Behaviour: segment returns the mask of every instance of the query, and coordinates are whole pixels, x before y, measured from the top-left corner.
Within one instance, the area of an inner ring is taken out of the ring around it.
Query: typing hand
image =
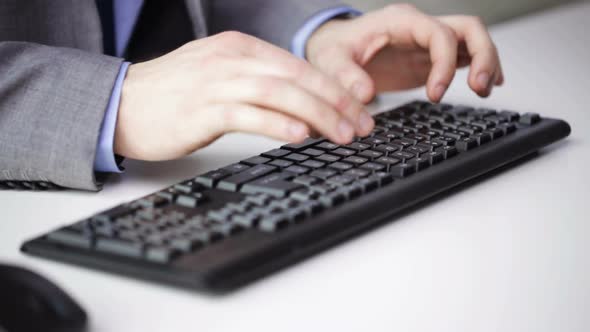
[[[154,60],[131,65],[124,82],[115,136],[115,152],[125,157],[144,160],[163,160],[181,157],[207,145],[225,133],[237,131],[263,134],[277,139],[295,142],[303,140],[310,133],[317,132],[338,143],[348,143],[354,135],[366,135],[373,129],[374,122],[361,103],[351,95],[335,80],[304,61],[279,48],[250,36],[235,32],[227,32],[189,43],[170,53]]]
[[[497,50],[481,20],[475,17],[459,16],[431,17],[421,12],[411,5],[396,4],[350,20],[333,20],[320,27],[312,36],[308,42],[306,51],[309,61],[324,72],[335,78],[360,100],[366,102],[371,100],[377,92],[400,90],[418,87],[426,84],[428,97],[435,102],[440,101],[451,82],[457,69],[470,65],[468,83],[472,90],[482,97],[488,97],[493,86],[502,84],[504,79]]]

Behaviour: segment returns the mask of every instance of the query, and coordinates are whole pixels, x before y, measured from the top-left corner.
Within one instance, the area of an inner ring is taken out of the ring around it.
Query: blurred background
[[[486,23],[490,24],[503,21],[511,18],[559,5],[574,2],[574,0],[411,0],[403,1],[381,0],[347,0],[345,2],[361,10],[367,10],[382,7],[390,3],[403,2],[412,3],[422,10],[430,14],[436,15],[451,14],[466,14],[479,16],[483,18]]]

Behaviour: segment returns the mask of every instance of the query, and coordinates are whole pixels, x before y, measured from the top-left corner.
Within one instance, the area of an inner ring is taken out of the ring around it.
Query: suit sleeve
[[[295,34],[304,24],[307,20],[320,11],[330,8],[346,5],[336,0],[301,1],[297,0],[212,0],[209,5],[209,30],[211,34],[231,30],[235,30],[255,36],[286,49],[290,48],[292,40]]]
[[[100,190],[100,185],[95,178],[94,164],[99,134],[104,115],[122,60],[107,56],[90,53],[74,49],[45,46],[31,43],[17,42],[0,42],[0,116],[0,181],[48,182],[64,187],[88,190]]]

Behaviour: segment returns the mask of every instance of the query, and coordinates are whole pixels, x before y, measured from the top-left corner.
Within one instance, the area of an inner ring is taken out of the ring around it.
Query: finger
[[[325,136],[337,143],[342,144],[350,143],[354,134],[354,129],[350,122],[334,108],[319,98],[287,80],[273,77],[254,76],[252,77],[239,77],[235,79],[211,84],[208,96],[213,101],[223,103],[231,102],[238,103],[247,103],[276,110],[301,120]]]
[[[258,75],[264,75],[268,72],[272,72],[270,75],[289,79],[305,89],[321,98],[347,117],[354,126],[356,133],[361,136],[367,135],[373,128],[374,124],[370,115],[356,98],[337,82],[305,61],[296,57],[283,49],[251,36],[233,32],[223,34],[227,41],[241,50],[241,54],[253,61],[240,62],[240,71],[248,70],[252,71],[261,70]],[[266,67],[263,71],[260,67]],[[257,60],[259,64],[254,64]]]
[[[427,83],[427,92],[430,99],[435,102],[439,102],[442,98],[450,85],[455,75],[457,62],[458,42],[456,36],[450,28],[431,17],[416,10],[409,10],[402,15],[404,22],[398,23],[410,29],[410,34],[415,44],[421,47],[429,50],[432,67]],[[399,31],[392,31],[392,39],[395,40],[395,34],[399,34]],[[395,27],[399,24],[393,24]]]
[[[374,82],[367,72],[354,60],[353,54],[346,48],[335,47],[317,56],[316,63],[327,75],[334,78],[347,90],[355,97],[363,103],[368,103],[375,97],[376,91]]]
[[[224,70],[236,73],[233,77],[250,76],[270,76],[288,80],[301,88],[323,100],[342,114],[354,125],[357,135],[361,136],[365,136],[374,128],[374,122],[371,117],[362,104],[334,79],[316,69],[304,61],[292,63],[288,65],[268,61],[264,62],[259,59],[245,57],[223,62]]]
[[[478,18],[465,16],[449,16],[440,18],[440,20],[451,27],[455,32],[460,40],[465,40],[468,52],[472,59],[468,82],[469,86],[479,95],[483,97],[488,96],[491,92],[494,83],[503,81],[503,75],[498,54],[495,46],[484,24]]]
[[[264,135],[275,139],[292,142],[299,142],[304,140],[309,134],[309,129],[307,125],[299,120],[279,112],[248,104],[230,103],[216,105],[216,113],[221,115],[222,121],[222,132],[226,133],[231,132],[243,132]]]

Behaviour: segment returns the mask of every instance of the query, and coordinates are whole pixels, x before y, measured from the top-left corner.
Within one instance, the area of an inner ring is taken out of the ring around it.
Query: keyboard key
[[[319,198],[319,202],[327,208],[335,207],[336,206],[341,204],[345,202],[347,198],[347,195],[340,191],[334,191],[334,192],[324,195]]]
[[[504,135],[507,135],[512,133],[516,131],[517,129],[516,125],[512,123],[504,123],[502,124],[497,126],[497,128],[503,131]]]
[[[370,160],[373,160],[383,156],[383,153],[378,151],[370,150],[364,150],[358,154],[359,156],[364,157]]]
[[[403,151],[410,153],[411,153],[417,156],[418,156],[430,151],[430,148],[422,146],[417,145],[408,148]]]
[[[501,112],[497,115],[499,116],[506,119],[509,123],[510,122],[518,121],[520,117],[519,113],[505,110]]]
[[[313,191],[306,188],[306,189],[294,191],[295,192],[291,193],[290,197],[301,202],[305,202],[313,200],[315,200],[320,196],[318,192],[317,191]]]
[[[403,178],[414,173],[415,171],[415,165],[413,165],[405,163],[400,163],[390,167],[389,172],[395,177],[399,178]]]
[[[393,145],[402,146],[404,148],[406,148],[412,146],[413,144],[414,143],[410,142],[400,139],[396,139],[391,142]]]
[[[319,185],[315,185],[310,187],[309,189],[322,195],[329,193],[335,190],[337,188],[333,186],[326,184],[323,184]]]
[[[374,178],[369,177],[368,178],[364,178],[357,181],[357,184],[363,188],[363,192],[366,193],[373,191],[379,187],[380,180],[378,178],[372,177]]]
[[[131,257],[136,258],[140,258],[143,254],[144,244],[137,242],[133,242],[112,238],[98,238],[96,244],[95,249],[98,251],[112,254],[117,255]]]
[[[309,156],[316,157],[320,156],[325,153],[324,151],[316,149],[308,148],[310,149],[303,150],[301,153]]]
[[[307,186],[311,186],[320,182],[320,180],[316,177],[311,176],[307,175],[302,175],[297,177],[292,181],[295,183]]]
[[[386,143],[390,140],[380,138],[378,137],[368,137],[370,138],[363,139],[361,142],[368,145],[373,146],[375,146]]]
[[[232,174],[234,174],[242,172],[250,168],[250,166],[244,164],[236,163],[222,168],[222,170],[225,170],[231,173]]]
[[[189,180],[175,185],[173,187],[176,191],[182,193],[189,194],[194,192],[203,190],[205,187],[201,184],[193,180]]]
[[[69,227],[66,227],[59,230],[52,232],[47,235],[47,239],[52,242],[54,242],[70,246],[90,249],[93,245],[93,238],[88,234],[83,233],[85,232],[76,231]]]
[[[382,186],[389,184],[393,182],[394,182],[394,177],[390,173],[384,172],[376,172],[375,174],[370,177],[373,179],[375,179],[379,181],[379,185]]]
[[[361,169],[365,169],[371,171],[377,171],[386,170],[387,166],[386,165],[373,162],[368,162],[360,166]]]
[[[484,133],[489,133],[492,139],[493,140],[494,140],[503,136],[504,134],[504,133],[501,129],[497,128],[492,128],[492,129],[484,131]]]
[[[298,189],[302,187],[302,185],[295,182],[290,182],[285,180],[284,176],[278,173],[276,173],[267,176],[255,181],[246,184],[242,187],[241,191],[245,193],[262,193],[271,195],[277,197],[285,197],[289,193]]]
[[[387,155],[388,155],[391,153],[401,150],[404,147],[400,145],[388,144],[382,144],[377,146],[374,149]]]
[[[153,262],[158,263],[162,263],[164,264],[169,263],[178,256],[178,251],[172,248],[160,246],[158,247],[151,247],[146,250],[146,259]]]
[[[225,237],[227,237],[236,234],[240,232],[245,228],[240,225],[235,223],[227,222],[226,223],[213,225],[210,229],[212,233],[220,234]]]
[[[408,165],[412,166],[412,164],[415,168],[416,173],[417,172],[427,168],[430,166],[430,162],[429,158],[419,157],[417,157],[407,162]]]
[[[446,131],[443,136],[446,137],[451,138],[455,140],[459,140],[463,138],[466,134],[465,133],[461,133],[457,131]]]
[[[365,169],[353,168],[343,173],[344,176],[347,176],[355,178],[362,178],[367,176],[371,174],[371,171],[367,169]]]
[[[521,117],[520,115],[519,123],[525,125],[532,125],[537,123],[541,121],[541,117],[536,113],[524,113]]]
[[[325,153],[327,154],[324,154],[315,158],[316,160],[329,163],[339,161],[341,158],[337,156],[331,154]]]
[[[272,158],[280,158],[291,153],[291,151],[283,149],[274,149],[269,151],[268,151],[261,154],[262,156]]]
[[[354,167],[352,166],[354,165],[343,162],[335,162],[330,164],[329,163],[328,167],[341,171],[345,171]]]
[[[191,252],[192,251],[197,247],[201,245],[201,242],[195,239],[189,238],[175,238],[170,241],[169,245],[172,249],[185,253]]]
[[[314,148],[329,151],[334,150],[340,147],[339,145],[329,142],[325,141],[327,142],[323,142],[315,146]]]
[[[260,156],[255,156],[242,161],[240,162],[247,165],[249,165],[254,166],[259,164],[263,164],[268,162],[272,160],[269,158],[264,157]]]
[[[433,140],[434,143],[440,144],[444,146],[449,145],[454,145],[456,141],[456,140],[450,137],[444,136],[440,136]]]
[[[476,133],[478,134],[471,135],[470,138],[474,139],[479,144],[477,145],[482,145],[492,141],[492,137],[490,134],[486,133]]]
[[[294,162],[302,162],[310,158],[308,156],[297,153],[291,153],[283,158]]]
[[[160,207],[166,205],[170,203],[170,200],[167,199],[161,196],[154,194],[153,194],[140,199],[134,203],[140,206],[145,208],[156,207]]]
[[[281,159],[277,159],[267,164],[269,165],[278,167],[282,168],[286,168],[289,167],[294,164],[292,161],[285,160]]]
[[[329,178],[327,181],[328,184],[339,186],[351,184],[355,179],[355,177],[344,175],[336,175],[336,176]]]
[[[455,147],[460,151],[467,151],[477,147],[478,145],[477,141],[472,138],[468,137],[459,140],[456,142]]]
[[[310,173],[310,177],[311,176],[325,180],[326,179],[337,174],[338,173],[334,170],[328,169],[322,169],[320,170],[316,170]],[[352,168],[352,165],[351,165],[345,164],[351,167],[345,168],[348,169]]]
[[[301,143],[293,143],[285,145],[284,145],[280,148],[294,151],[298,151],[303,150],[310,147],[314,145],[325,141],[325,139],[321,138],[316,139],[312,138],[307,138]]]
[[[332,153],[337,155],[345,157],[354,155],[356,153],[355,150],[347,149],[343,148],[339,148],[337,149],[332,151]]]
[[[259,225],[259,229],[264,232],[275,232],[281,229],[286,227],[288,225],[289,221],[285,215],[272,215],[270,216],[265,218],[260,221]]]
[[[207,199],[205,195],[201,193],[195,193],[191,194],[187,194],[179,195],[176,199],[175,203],[178,205],[191,208],[194,208],[201,205],[202,204],[207,201]]]
[[[224,208],[213,210],[209,210],[207,213],[207,218],[213,221],[220,222],[222,223],[228,221],[235,212],[230,209],[224,207]]]
[[[386,170],[390,168],[389,167],[397,164],[401,162],[401,159],[394,158],[390,157],[381,157],[374,161],[377,163],[384,165],[386,168]]]
[[[409,160],[415,157],[416,155],[417,154],[405,151],[398,151],[390,155],[391,157],[404,161]],[[376,161],[379,162],[379,160]]]
[[[314,160],[307,160],[303,162],[299,165],[313,169],[317,169],[322,167],[326,165],[326,163],[320,161]]]
[[[232,223],[239,225],[244,228],[250,228],[256,226],[259,221],[261,220],[262,216],[260,213],[252,212],[246,212],[248,213],[231,216],[231,219]]]
[[[230,177],[226,178],[219,182],[218,188],[230,191],[237,191],[242,184],[249,182],[256,179],[264,176],[276,170],[277,168],[273,166],[267,165],[257,165],[243,172],[233,175]]]
[[[444,161],[445,158],[443,153],[439,151],[432,151],[428,153],[423,157],[427,157],[429,160],[431,165],[434,165],[439,163],[440,162]]]
[[[357,156],[351,156],[341,160],[344,162],[353,164],[357,166],[361,165],[369,160],[366,158],[361,157]]]
[[[272,196],[264,194],[260,194],[256,195],[250,195],[245,198],[244,201],[247,202],[251,203],[257,206],[265,206],[270,203],[273,199]]]
[[[292,165],[294,166],[290,166],[284,169],[284,171],[287,171],[296,174],[305,174],[309,172],[310,170],[309,168],[297,165]]]
[[[449,146],[445,146],[443,147],[438,148],[434,151],[441,152],[446,160],[453,157],[457,155],[458,153],[457,149],[455,147]]]
[[[345,148],[346,148],[358,151],[362,151],[370,148],[371,146],[371,145],[358,142],[353,142],[353,143],[346,145]]]
[[[223,169],[219,169],[217,170],[208,172],[202,175],[197,177],[195,180],[195,182],[199,183],[207,187],[212,188],[216,186],[219,180],[223,179],[233,174],[229,171]]]

